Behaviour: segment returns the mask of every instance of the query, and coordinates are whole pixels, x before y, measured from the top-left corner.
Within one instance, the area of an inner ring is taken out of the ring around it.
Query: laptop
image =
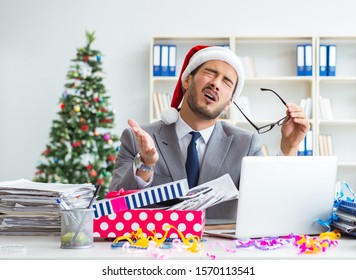
[[[301,156],[297,157],[281,156],[264,156],[260,157],[243,157],[241,173],[235,230],[207,230],[205,234],[230,238],[253,238],[286,236],[290,234],[300,234],[315,235],[327,231],[326,227],[321,225],[318,220],[326,222],[331,218],[335,196],[337,175],[337,156]]]

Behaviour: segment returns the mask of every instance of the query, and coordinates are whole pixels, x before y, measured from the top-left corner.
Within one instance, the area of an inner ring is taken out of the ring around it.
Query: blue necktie
[[[195,187],[197,184],[199,176],[199,163],[197,151],[196,146],[196,141],[200,138],[201,134],[198,132],[193,131],[189,133],[192,135],[191,141],[188,147],[187,152],[187,158],[185,168],[186,166],[187,177],[189,188]]]

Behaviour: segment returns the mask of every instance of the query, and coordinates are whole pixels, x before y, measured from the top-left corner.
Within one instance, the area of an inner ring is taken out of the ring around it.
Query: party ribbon
[[[142,229],[140,228],[135,232],[133,231],[130,236],[121,236],[116,238],[112,243],[115,244],[124,241],[128,241],[132,247],[137,248],[142,248],[146,249],[150,247],[151,248],[160,248],[167,238],[168,233],[171,228],[175,229],[180,237],[181,240],[187,250],[193,252],[198,252],[202,250],[203,246],[200,242],[200,238],[196,235],[192,236],[186,238],[180,230],[171,225],[167,225],[165,228],[165,232],[163,238],[158,238],[155,231],[149,231],[154,235],[146,237],[143,233]],[[116,245],[111,247],[117,247]]]

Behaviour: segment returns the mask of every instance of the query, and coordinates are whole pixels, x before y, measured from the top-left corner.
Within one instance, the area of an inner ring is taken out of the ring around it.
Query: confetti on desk
[[[325,252],[327,248],[338,245],[337,239],[339,239],[341,235],[339,232],[335,231],[321,233],[319,236],[299,235],[295,235],[291,234],[285,237],[269,238],[254,239],[238,240],[240,239],[235,240],[235,244],[236,248],[243,248],[254,247],[260,250],[273,250],[278,249],[289,244],[292,244],[299,249],[300,249],[299,254],[306,253],[314,253]]]
[[[177,251],[181,251],[184,249],[191,252],[195,253],[201,251],[203,247],[199,236],[191,236],[186,238],[182,233],[182,232],[173,226],[167,224],[165,233],[163,237],[159,238],[153,230],[151,236],[147,236],[143,233],[140,227],[136,232],[132,232],[130,236],[122,236],[118,237],[114,240],[112,244],[112,248],[118,247],[122,247],[127,252],[134,252],[128,250],[128,246],[135,249],[147,249],[147,254],[154,257],[158,259],[166,258],[172,254]],[[173,239],[170,245],[166,242],[169,229],[175,229],[180,237],[180,239]],[[162,249],[169,250],[167,254],[163,253]],[[125,244],[121,242],[126,241]]]

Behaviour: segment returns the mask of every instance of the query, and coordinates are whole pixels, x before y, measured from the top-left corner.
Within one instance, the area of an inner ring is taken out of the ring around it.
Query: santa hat
[[[238,76],[238,83],[233,96],[233,99],[236,99],[240,94],[242,90],[244,83],[244,73],[241,61],[236,55],[236,54],[229,49],[225,47],[211,46],[203,46],[199,45],[192,48],[187,54],[183,63],[181,72],[173,94],[173,97],[171,103],[171,108],[167,109],[163,111],[161,117],[164,122],[168,124],[176,122],[178,119],[178,112],[177,110],[183,98],[184,94],[182,86],[182,82],[197,68],[204,63],[211,60],[220,60],[225,62],[232,66],[236,72]]]

